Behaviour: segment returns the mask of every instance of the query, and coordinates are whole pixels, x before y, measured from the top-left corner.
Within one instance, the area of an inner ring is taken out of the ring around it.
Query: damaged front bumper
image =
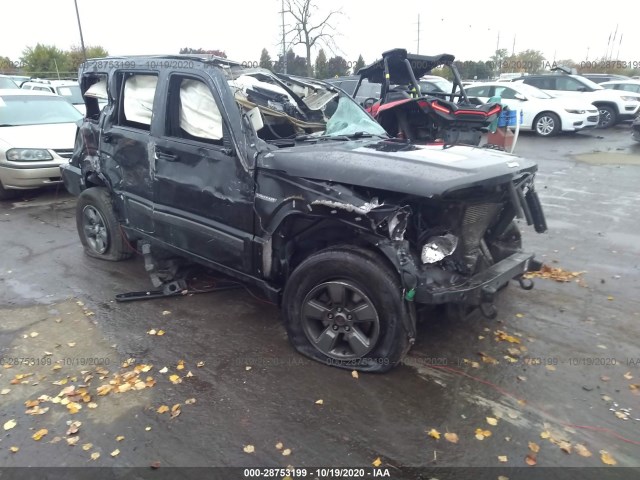
[[[437,282],[436,267],[426,267],[418,274],[418,282],[415,288],[415,295],[413,299],[416,303],[429,304],[460,303],[475,306],[493,303],[497,291],[513,279],[519,280],[523,288],[530,288],[522,283],[522,275],[527,272],[540,270],[542,263],[534,259],[534,254],[519,252],[511,255],[463,282],[444,286]]]

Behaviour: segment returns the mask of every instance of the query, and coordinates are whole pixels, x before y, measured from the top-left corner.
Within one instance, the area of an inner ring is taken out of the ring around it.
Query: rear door
[[[153,223],[153,197],[151,164],[152,160],[152,149],[151,120],[153,112],[158,108],[158,99],[156,94],[158,79],[158,71],[116,71],[111,79],[111,89],[116,92],[117,101],[113,108],[105,114],[100,143],[101,171],[107,178],[115,194],[114,200],[123,204],[124,214],[130,226],[150,235],[154,232]]]
[[[252,267],[251,247],[254,217],[253,204],[254,184],[241,164],[230,131],[230,123],[221,106],[222,102],[211,77],[203,71],[195,70],[169,72],[163,80],[164,114],[159,116],[159,135],[153,152],[154,164],[153,186],[155,207],[154,220],[157,237],[173,246],[214,263],[248,273]]]

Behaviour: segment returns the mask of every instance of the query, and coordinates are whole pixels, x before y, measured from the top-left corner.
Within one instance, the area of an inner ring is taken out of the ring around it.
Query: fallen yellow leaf
[[[91,409],[94,409],[98,407],[97,403],[93,402],[89,402],[91,403],[88,403],[87,407]]]
[[[199,368],[200,368],[204,367],[205,363],[204,361],[200,361],[195,365]]]
[[[171,312],[167,310],[164,310],[162,313],[162,315],[169,315]]]
[[[380,458],[381,457],[377,457],[372,463],[373,466],[375,467],[379,467],[382,463],[382,462]]]
[[[499,421],[495,418],[491,417],[486,417],[486,420],[489,425],[496,426],[498,422]]]
[[[499,456],[497,457],[500,462],[504,463],[508,462],[508,457],[506,456]]]
[[[90,457],[92,461],[93,460],[97,460],[100,456],[100,453],[98,452],[93,452]]]
[[[157,413],[162,414],[167,412],[171,409],[166,405],[163,405],[159,407],[158,406]]]
[[[156,335],[157,333],[158,332],[154,329],[152,329],[147,332],[150,335]]]
[[[631,372],[626,372],[623,376],[624,378],[628,380],[632,380],[633,378],[633,374],[632,376]]]
[[[112,389],[112,386],[110,385],[103,385],[97,388],[97,394],[101,396],[107,395]]]
[[[253,445],[246,445],[243,447],[243,451],[246,453],[254,453],[255,451],[255,449]]]
[[[285,456],[289,456],[291,453],[291,449],[287,448],[282,451],[282,455]]]
[[[196,403],[196,399],[194,398],[190,398],[186,400],[185,399],[185,404],[189,405],[194,404]]]
[[[182,383],[182,380],[179,375],[174,375],[176,374],[169,376],[169,380],[174,384],[177,384]]]
[[[556,371],[556,367],[553,365],[546,365],[545,368],[550,371]]]
[[[605,450],[601,450],[600,452],[601,456],[601,460],[604,464],[609,465],[616,465],[617,461],[606,451]]]
[[[117,442],[120,442],[125,439],[125,436],[117,436],[116,439]]]
[[[547,439],[551,437],[551,435],[548,431],[544,430],[546,431],[541,432],[540,437],[544,439]]]
[[[41,438],[48,434],[48,430],[46,429],[41,429],[32,435],[32,438],[37,441],[41,440]]]
[[[537,458],[535,454],[531,453],[525,457],[525,463],[530,466],[533,466],[537,464]]]
[[[91,443],[87,443],[82,445],[82,449],[86,451],[90,450],[93,446],[93,444]]]
[[[11,390],[12,389],[6,388],[1,390],[0,391],[0,395],[7,395]]]
[[[589,457],[593,455],[592,454],[584,445],[580,444],[576,444],[575,447],[576,453],[577,453],[581,456],[585,457]]]
[[[538,453],[540,449],[539,445],[533,442],[529,442],[528,445],[529,448],[532,452],[537,453]]]
[[[184,360],[179,360],[177,365],[176,368],[178,370],[182,370],[186,367],[183,365],[185,364]]]
[[[441,434],[437,430],[432,428],[428,433],[429,436],[435,439],[440,439]]]
[[[12,446],[8,449],[13,453],[17,453],[19,451],[19,447],[15,446]]]
[[[281,450],[283,448],[283,444],[282,442],[278,442],[275,446],[276,449]]]
[[[14,419],[13,419],[6,422],[5,422],[3,426],[4,430],[9,430],[14,428],[17,424],[16,420]]]
[[[164,367],[158,371],[160,372],[158,373],[166,373],[168,372],[168,368],[166,366]]]
[[[322,399],[318,399],[320,400],[316,400],[315,403],[315,404],[319,405],[323,405],[323,403],[324,403]]]
[[[116,450],[112,451],[110,455],[113,457],[115,457],[119,455],[120,451],[119,449],[114,449]]]
[[[355,370],[354,369],[351,373],[352,377],[356,379],[360,378],[359,377],[359,375],[357,371]]]
[[[459,439],[457,434],[448,432],[444,434],[445,439],[450,442],[456,444],[458,443]]]
[[[562,451],[568,454],[571,454],[572,450],[572,446],[570,442],[564,441],[560,441],[559,444],[558,444]]]
[[[157,331],[157,336],[163,336],[165,333],[165,331],[161,329]]]

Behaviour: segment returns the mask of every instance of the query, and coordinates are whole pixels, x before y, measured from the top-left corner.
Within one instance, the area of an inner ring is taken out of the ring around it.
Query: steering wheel
[[[369,97],[365,99],[363,103],[363,107],[366,109],[371,108],[378,100],[378,99],[373,97]]]

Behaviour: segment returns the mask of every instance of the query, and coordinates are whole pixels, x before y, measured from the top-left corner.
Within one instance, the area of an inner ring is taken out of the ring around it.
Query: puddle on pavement
[[[92,312],[79,302],[71,300],[55,305],[42,305],[23,308],[0,309],[0,422],[3,426],[1,443],[5,446],[0,453],[0,465],[11,466],[40,464],[39,453],[50,460],[52,443],[58,443],[59,448],[70,449],[68,442],[75,446],[72,451],[66,450],[66,455],[76,455],[89,461],[92,453],[98,452],[106,462],[110,459],[110,452],[126,446],[116,440],[117,432],[108,432],[115,421],[128,422],[152,406],[154,382],[161,377],[155,369],[138,365],[133,361],[126,367],[122,366],[126,360],[104,338]],[[77,434],[67,434],[70,422],[82,422]],[[32,436],[43,429],[48,431],[39,441]],[[106,395],[98,395],[99,387],[110,390]],[[10,453],[9,447],[18,447],[18,452]],[[93,445],[90,449],[81,447],[89,443]]]
[[[593,152],[583,154],[573,155],[572,157],[577,160],[587,163],[597,165],[636,165],[640,166],[640,154],[631,152],[621,152],[617,153],[613,152]]]

